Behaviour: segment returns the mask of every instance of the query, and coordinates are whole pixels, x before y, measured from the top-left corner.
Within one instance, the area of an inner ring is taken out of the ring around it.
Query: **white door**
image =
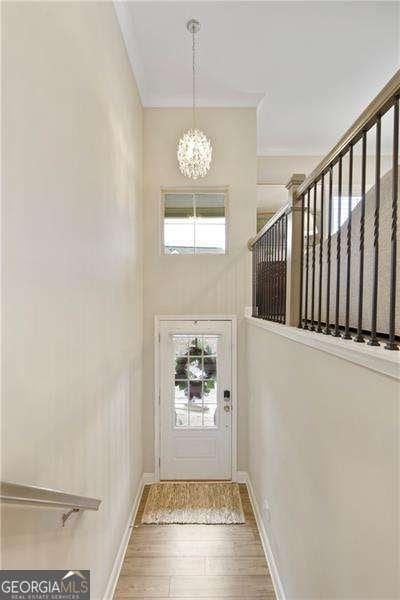
[[[232,365],[231,321],[160,321],[160,479],[231,479],[231,444],[232,416],[231,374]]]

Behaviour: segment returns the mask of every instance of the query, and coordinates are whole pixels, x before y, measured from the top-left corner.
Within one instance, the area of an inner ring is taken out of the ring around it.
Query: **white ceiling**
[[[191,38],[184,25],[192,17],[200,20],[202,27],[198,37],[198,102],[200,106],[258,106],[258,155],[325,154],[399,67],[400,10],[397,2],[283,1],[275,2],[261,1],[145,2],[115,2],[118,16],[144,106],[191,106]]]

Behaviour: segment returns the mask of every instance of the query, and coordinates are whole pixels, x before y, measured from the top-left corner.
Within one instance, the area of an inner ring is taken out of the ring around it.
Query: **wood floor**
[[[231,598],[276,600],[272,583],[246,487],[241,484],[240,491],[246,521],[245,525],[140,525],[141,519],[149,487],[145,488],[127,550],[114,598],[126,598],[145,599],[149,598],[190,600],[209,599],[217,600]]]

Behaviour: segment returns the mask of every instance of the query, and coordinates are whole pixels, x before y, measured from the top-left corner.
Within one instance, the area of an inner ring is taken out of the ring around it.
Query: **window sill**
[[[281,336],[329,354],[337,356],[342,359],[380,373],[400,381],[400,352],[385,350],[382,345],[378,347],[372,347],[365,344],[357,344],[353,341],[324,335],[320,333],[305,331],[297,328],[276,323],[252,317],[250,312],[247,308],[245,315],[246,321],[251,325]]]

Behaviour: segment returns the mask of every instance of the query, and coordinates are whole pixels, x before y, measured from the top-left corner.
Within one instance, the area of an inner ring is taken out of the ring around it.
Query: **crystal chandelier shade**
[[[210,168],[212,156],[212,147],[210,141],[203,132],[197,129],[191,129],[184,133],[179,141],[177,153],[179,167],[182,174],[189,178],[196,179],[200,177],[204,177]]]
[[[183,134],[178,143],[177,156],[179,168],[182,174],[187,177],[195,180],[206,175],[210,168],[212,157],[212,149],[211,142],[203,132],[196,128],[196,122],[195,115],[196,111],[195,94],[195,34],[200,30],[200,23],[192,19],[187,24],[187,29],[192,35],[192,62],[193,84],[193,127]]]

